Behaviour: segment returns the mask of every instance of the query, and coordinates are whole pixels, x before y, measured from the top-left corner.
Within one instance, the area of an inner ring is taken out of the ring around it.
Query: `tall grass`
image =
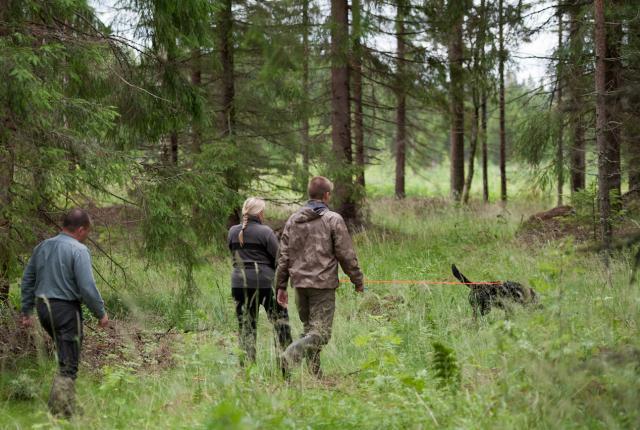
[[[174,307],[182,289],[179,270],[168,266],[149,268],[137,257],[125,261],[133,277],[125,286],[100,258],[97,265],[112,279],[117,292],[101,284],[109,305],[124,317],[156,330],[170,325],[193,331],[175,337],[173,367],[165,370],[151,370],[118,361],[93,373],[83,367],[79,381],[79,398],[85,412],[68,423],[53,420],[46,413],[47,388],[54,369],[52,361],[24,363],[16,371],[0,376],[0,428],[182,428],[186,429],[339,428],[631,428],[640,427],[640,341],[638,334],[640,296],[636,286],[628,286],[629,256],[619,255],[608,273],[596,256],[577,252],[571,239],[532,246],[519,242],[516,234],[522,215],[540,208],[515,204],[507,213],[497,207],[453,208],[437,200],[410,200],[401,203],[390,199],[370,200],[371,227],[355,237],[359,259],[368,279],[452,280],[450,265],[454,262],[471,280],[517,280],[535,288],[541,296],[542,309],[516,309],[509,318],[499,309],[474,322],[467,299],[468,289],[460,285],[369,284],[363,296],[344,284],[339,291],[333,337],[322,356],[326,378],[318,381],[302,368],[285,384],[278,375],[272,331],[263,312],[259,324],[258,365],[243,369],[238,366],[235,317],[229,291],[229,261],[212,251],[194,276],[200,292],[178,312]],[[18,375],[29,375],[37,393],[35,399],[9,399],[11,383]],[[294,334],[302,330],[293,304],[290,311]]]

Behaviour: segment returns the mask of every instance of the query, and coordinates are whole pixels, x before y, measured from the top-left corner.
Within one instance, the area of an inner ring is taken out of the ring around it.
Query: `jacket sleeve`
[[[267,252],[274,268],[276,268],[278,264],[278,255],[279,245],[278,240],[275,234],[272,230],[269,230],[267,236],[266,240],[267,240],[266,246]]]
[[[289,271],[290,265],[288,245],[289,241],[289,225],[288,221],[284,228],[280,239],[280,243],[277,261],[276,282],[276,289],[286,289],[290,276]]]
[[[233,228],[230,228],[228,233],[227,242],[228,247],[232,252],[232,236]]]
[[[335,255],[343,270],[349,277],[352,283],[357,287],[363,286],[364,282],[364,277],[360,268],[359,265],[358,259],[354,250],[352,240],[345,223],[342,217],[337,216],[333,224],[333,229],[332,233],[334,244]]]
[[[31,314],[35,305],[36,274],[36,255],[38,248],[37,246],[33,252],[24,271],[21,284],[21,313],[25,315]]]
[[[96,318],[101,319],[105,314],[104,302],[96,286],[92,270],[91,258],[88,249],[81,249],[76,252],[74,260],[74,274],[83,302],[90,310]]]

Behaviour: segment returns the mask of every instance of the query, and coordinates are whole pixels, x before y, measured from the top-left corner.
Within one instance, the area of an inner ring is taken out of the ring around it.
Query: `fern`
[[[439,382],[438,384],[439,388],[448,388],[455,392],[459,388],[460,382],[460,371],[455,354],[455,351],[440,342],[436,341],[432,343],[432,345],[434,352],[433,356],[432,369]]]

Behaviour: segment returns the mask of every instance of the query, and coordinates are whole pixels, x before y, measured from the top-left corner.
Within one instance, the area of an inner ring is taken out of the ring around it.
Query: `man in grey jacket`
[[[56,347],[59,366],[59,371],[54,379],[49,400],[49,408],[53,414],[68,417],[73,414],[75,406],[75,380],[77,375],[82,337],[82,318],[81,303],[85,304],[98,320],[101,327],[106,327],[109,320],[104,307],[104,303],[96,287],[92,271],[91,258],[87,247],[82,244],[88,237],[91,227],[91,219],[86,211],[79,209],[73,209],[63,217],[63,231],[56,236],[42,242],[35,248],[24,273],[21,285],[22,304],[21,309],[23,326],[33,325],[32,312],[35,307],[42,326],[52,338]]]
[[[283,363],[289,367],[299,362],[302,356],[306,356],[311,372],[321,377],[320,360],[320,351],[330,340],[335,306],[335,292],[339,285],[338,272],[338,263],[349,277],[357,292],[364,291],[364,280],[350,236],[343,218],[328,208],[333,184],[326,177],[318,176],[311,179],[308,188],[309,202],[291,216],[285,226],[281,237],[280,250],[276,280],[278,302],[285,307],[288,303],[287,284],[291,279],[291,285],[295,288],[296,300],[299,316],[303,324],[303,336],[288,347],[283,355]]]

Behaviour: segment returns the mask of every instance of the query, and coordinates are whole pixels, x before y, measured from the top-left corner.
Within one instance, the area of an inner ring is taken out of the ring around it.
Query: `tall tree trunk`
[[[347,223],[351,225],[357,221],[357,207],[353,193],[351,133],[350,132],[350,104],[348,54],[349,37],[348,16],[348,0],[331,0],[331,14],[332,18],[331,33],[331,84],[332,106],[331,120],[332,126],[332,151],[335,159],[334,168],[334,179],[335,183],[334,196],[334,204]]]
[[[10,236],[12,227],[10,218],[12,199],[11,188],[14,181],[15,159],[15,145],[14,140],[10,134],[12,127],[10,118],[7,111],[3,109],[0,118],[0,305],[7,304],[10,285],[10,268],[12,259],[12,251],[10,245]],[[9,19],[9,0],[0,0],[0,21],[4,24],[8,23]],[[0,25],[0,37],[4,37],[8,35],[9,31],[7,25]]]
[[[609,164],[609,190],[617,192],[618,197],[621,193],[621,105],[620,107],[621,99],[619,94],[621,74],[623,66],[620,55],[620,46],[622,42],[622,23],[614,18],[608,24],[608,29],[606,32],[606,50],[605,65],[607,124],[605,131],[605,136],[607,140],[607,160]],[[616,6],[618,2],[613,0],[609,5]]]
[[[218,41],[218,46],[222,71],[221,81],[222,107],[219,117],[219,127],[221,131],[220,135],[224,138],[228,138],[235,134],[235,128],[236,122],[235,113],[235,82],[234,59],[233,30],[233,19],[232,0],[223,0],[217,19]],[[228,169],[225,173],[226,180],[230,189],[237,192],[240,187],[239,181],[233,169]],[[230,215],[227,223],[231,226],[239,223],[240,219],[240,208],[236,207]]]
[[[466,205],[469,200],[471,187],[475,170],[475,157],[479,135],[479,128],[481,104],[486,101],[481,99],[480,93],[484,96],[484,92],[486,87],[485,76],[485,53],[486,17],[486,0],[481,0],[479,14],[479,18],[480,22],[477,35],[473,49],[473,61],[472,65],[473,75],[473,85],[472,92],[473,112],[470,153],[469,156],[469,166],[463,192],[463,201]]]
[[[15,148],[12,137],[10,136],[7,118],[0,118],[2,121],[2,130],[0,130],[0,305],[7,302],[10,285],[10,281],[9,277],[12,258],[12,251],[10,246],[11,220],[9,217],[12,200],[11,188],[14,182],[15,160]]]
[[[630,59],[625,73],[624,86],[627,88],[626,93],[627,101],[625,104],[627,107],[624,123],[624,132],[626,143],[625,147],[628,153],[627,162],[629,190],[640,191],[640,93],[630,89],[631,86],[638,86],[640,79],[636,71],[640,69],[640,56],[636,55]],[[628,19],[627,39],[628,46],[640,46],[640,20],[636,19]]]
[[[396,115],[396,160],[395,195],[397,199],[405,199],[405,177],[406,155],[406,101],[405,78],[404,74],[405,70],[405,54],[406,50],[405,41],[405,32],[404,23],[406,6],[404,0],[398,0],[396,10],[396,42],[397,40],[396,62],[397,74],[395,87],[397,104]]]
[[[498,62],[499,74],[499,136],[500,144],[499,153],[500,157],[499,164],[500,168],[501,190],[501,201],[506,204],[507,198],[507,187],[506,164],[506,143],[505,120],[505,94],[504,67],[506,60],[504,46],[504,15],[503,0],[499,0],[499,33],[498,37],[499,47],[499,58]]]
[[[564,81],[563,70],[563,60],[562,56],[563,48],[563,19],[561,9],[561,3],[558,6],[558,45],[557,82],[557,109],[559,117],[559,127],[558,131],[556,160],[557,180],[557,206],[561,206],[563,202],[564,176],[564,150],[563,146],[564,120],[563,89]]]
[[[572,194],[585,188],[586,184],[586,156],[585,129],[583,123],[583,110],[584,106],[582,80],[584,73],[583,60],[583,38],[581,32],[581,4],[572,4],[569,9],[570,22],[569,37],[569,57],[567,63],[567,76],[573,77],[567,80],[567,98],[565,102],[569,116],[571,127],[570,170],[570,185]]]
[[[308,181],[310,173],[310,121],[309,123],[310,109],[309,95],[310,91],[309,70],[310,47],[309,42],[310,21],[309,16],[309,0],[303,0],[303,74],[302,78],[303,98],[303,114],[301,130],[302,150],[302,161],[304,180],[304,184],[303,189],[306,189],[306,182]]]
[[[233,21],[232,0],[223,0],[223,4],[220,10],[218,20],[219,51],[222,68],[222,108],[220,118],[220,127],[222,136],[227,137],[234,133],[235,129],[235,83],[234,60],[233,37]]]
[[[596,105],[596,140],[598,156],[598,192],[601,232],[605,250],[605,255],[608,255],[611,244],[612,232],[610,217],[610,197],[609,193],[610,179],[609,163],[606,157],[609,153],[608,142],[606,134],[607,123],[606,92],[606,63],[605,58],[607,51],[607,42],[605,24],[605,13],[604,0],[594,0],[595,29],[595,50],[596,54],[595,73]]]
[[[354,129],[355,151],[355,160],[357,168],[356,178],[356,182],[364,191],[365,183],[365,159],[364,136],[363,111],[362,57],[362,49],[361,40],[362,34],[361,11],[361,4],[360,0],[353,0],[352,3],[353,38],[354,42],[353,53],[353,66],[352,70],[354,107]]]
[[[192,53],[191,64],[191,84],[199,90],[202,84],[202,80],[201,57],[202,53],[200,49],[194,49]],[[202,135],[200,125],[194,121],[192,128],[192,151],[196,153],[200,152],[202,144]]]
[[[628,149],[629,153],[628,170],[628,181],[629,191],[640,191],[640,134],[637,128],[634,134],[628,136]]]
[[[177,131],[173,131],[170,136],[170,146],[171,158],[171,162],[175,167],[178,163],[178,159],[179,145],[178,135]]]
[[[473,112],[470,149],[468,164],[468,170],[463,191],[463,203],[467,204],[469,202],[470,192],[474,174],[475,166],[475,157],[477,146],[479,131],[480,104],[478,99],[477,88],[474,88],[473,101]]]
[[[454,200],[459,201],[462,195],[464,183],[464,123],[463,64],[463,14],[459,3],[450,0],[448,10],[454,14],[454,20],[449,39],[448,53],[450,78],[450,146],[451,168],[451,195]]]
[[[483,199],[484,203],[489,203],[488,167],[488,159],[487,136],[487,100],[486,91],[483,87],[482,93],[481,110],[481,129],[480,136],[482,144],[482,163],[483,185]]]

